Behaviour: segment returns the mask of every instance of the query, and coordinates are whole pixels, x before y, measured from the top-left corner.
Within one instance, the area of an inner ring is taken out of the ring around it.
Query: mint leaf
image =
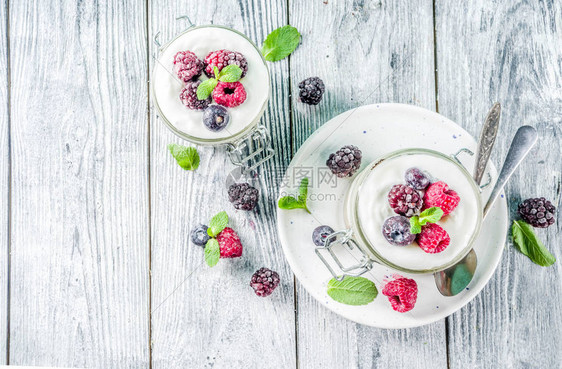
[[[512,227],[512,234],[515,247],[535,263],[541,266],[546,267],[552,265],[557,259],[551,254],[537,237],[532,227],[527,223],[523,221],[514,221]]]
[[[220,233],[228,224],[228,216],[226,212],[222,211],[214,216],[210,221],[209,223],[207,232],[209,236],[214,237]]]
[[[444,213],[442,209],[438,207],[432,207],[425,210],[420,214],[419,218],[419,222],[422,226],[427,224],[428,223],[435,223],[441,219]]]
[[[410,219],[410,233],[413,234],[417,234],[421,233],[421,225],[418,216],[412,216]]]
[[[306,203],[308,191],[308,189],[309,179],[306,177],[304,177],[301,181],[299,188],[299,194],[298,199],[300,202],[304,202],[305,205]]]
[[[223,82],[235,82],[239,80],[241,78],[242,72],[241,68],[238,65],[232,64],[223,68],[220,72],[217,79]]]
[[[368,279],[361,277],[357,277],[345,276],[342,281],[338,281],[337,279],[333,278],[329,281],[327,293],[333,299],[338,302],[349,305],[365,305],[371,302],[376,298],[378,291],[374,283]]]
[[[217,66],[213,66],[213,71],[215,79],[218,80],[219,78],[219,71]]]
[[[291,196],[286,196],[279,199],[278,204],[279,208],[288,210],[301,208],[306,210],[309,214],[310,212],[307,207],[306,202],[307,202],[308,186],[309,181],[307,177],[304,177],[301,181],[299,188],[299,193],[298,198]]]
[[[179,165],[185,170],[196,170],[200,163],[200,158],[198,153],[196,149],[192,147],[188,147],[180,145],[174,144],[169,144],[168,148],[172,155],[176,160]]]
[[[212,78],[206,80],[199,84],[197,88],[197,96],[198,100],[204,100],[208,98],[211,94],[215,87],[217,86],[218,82],[216,79]]]
[[[204,251],[205,262],[207,263],[209,267],[213,267],[214,266],[218,263],[220,256],[220,249],[219,244],[217,240],[213,238],[210,238],[206,244]]]
[[[265,59],[272,62],[280,60],[286,57],[294,51],[299,44],[301,36],[297,29],[289,25],[287,25],[276,29],[269,34],[265,40],[262,47],[262,53]]]

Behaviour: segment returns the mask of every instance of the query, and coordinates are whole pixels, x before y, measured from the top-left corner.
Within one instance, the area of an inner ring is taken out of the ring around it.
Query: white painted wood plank
[[[303,35],[303,41],[291,58],[291,68],[294,127],[294,147],[298,148],[313,131],[335,115],[356,106],[378,102],[397,102],[417,105],[430,109],[435,109],[433,46],[432,2],[423,0],[408,2],[384,1],[380,2],[330,1],[290,1],[290,23],[298,28]],[[399,368],[447,368],[444,321],[420,328],[404,330],[382,330],[354,324],[332,313],[319,304],[298,283],[298,359],[301,368],[357,368],[362,367]],[[299,81],[311,76],[319,76],[326,84],[326,95],[318,107],[309,107],[297,101]]]
[[[8,264],[9,254],[8,231],[8,216],[9,210],[8,205],[9,171],[8,104],[8,79],[7,56],[7,36],[6,27],[7,17],[6,6],[1,6],[0,9],[0,188],[3,189],[0,195],[0,365],[6,364],[7,355],[8,307]]]
[[[189,144],[175,136],[152,114],[151,124],[152,232],[152,354],[154,368],[186,367],[251,368],[259,367],[292,368],[296,367],[295,352],[295,321],[293,293],[293,276],[284,259],[276,232],[274,192],[277,188],[277,175],[288,164],[290,153],[290,135],[288,89],[288,65],[287,60],[270,64],[272,84],[272,97],[262,122],[273,132],[276,157],[261,170],[259,209],[254,212],[235,211],[228,201],[225,184],[226,174],[235,167],[228,161],[224,148],[198,148],[201,155],[201,165],[196,172],[186,172],[179,168],[165,147],[171,142]],[[188,15],[195,24],[217,24],[232,27],[244,33],[260,45],[269,31],[286,23],[286,1],[261,0],[182,2],[160,0],[152,2],[150,7],[151,33],[162,32],[160,40],[164,42],[187,26],[185,21],[174,21],[177,16]],[[203,250],[189,243],[189,230],[192,225],[208,221],[210,217],[221,210],[227,211],[244,245],[244,253],[241,259],[222,260],[212,270],[203,263]],[[264,265],[280,273],[281,283],[273,295],[267,298],[258,298],[249,286],[251,274]]]
[[[12,240],[10,364],[19,365],[102,368],[118,367],[147,368],[149,359],[149,223],[147,141],[147,68],[145,6],[143,1],[122,2],[118,1],[101,2],[93,1],[55,3],[10,1],[10,22],[12,91],[11,108],[13,125],[11,133],[12,151]]]
[[[562,161],[561,145],[562,67],[562,4],[558,1],[538,1],[516,2],[506,1],[473,1],[454,4],[447,1],[436,1],[436,29],[437,33],[439,106],[441,113],[456,121],[477,136],[486,112],[494,101],[502,102],[502,118],[499,137],[492,159],[497,166],[505,156],[509,143],[519,125],[528,124],[537,128],[540,138],[538,146],[526,160],[509,183],[507,190],[512,220],[520,200],[530,197],[543,196],[553,200],[560,209],[560,186]],[[500,266],[489,284],[470,305],[452,316],[449,321],[450,368],[480,367],[485,368],[558,368],[562,362],[562,306],[562,284],[560,216],[557,223],[548,229],[537,232],[558,260],[550,269],[537,266],[513,248],[511,241],[507,244]]]

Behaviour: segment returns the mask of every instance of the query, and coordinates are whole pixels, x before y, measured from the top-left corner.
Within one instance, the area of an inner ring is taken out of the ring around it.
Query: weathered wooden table
[[[521,198],[545,196],[560,206],[562,97],[562,3],[557,0],[442,1],[279,0],[25,1],[9,0],[0,7],[1,34],[0,41],[0,184],[0,364],[103,368],[521,368],[562,368],[562,269],[559,261],[549,269],[536,266],[507,243],[500,267],[482,293],[466,307],[444,320],[422,328],[392,331],[359,326],[335,315],[312,299],[293,276],[283,256],[275,225],[275,194],[280,175],[304,140],[328,119],[352,107],[373,102],[403,102],[439,111],[476,135],[490,105],[497,100],[503,104],[501,132],[492,160],[498,166],[517,127],[527,123],[539,129],[540,142],[506,188],[512,215]],[[272,131],[277,155],[261,171],[261,198],[258,212],[235,212],[226,200],[225,175],[232,168],[223,149],[201,148],[202,164],[195,173],[182,171],[166,150],[167,143],[182,143],[157,119],[150,108],[149,77],[155,49],[151,39],[159,30],[164,41],[187,26],[174,18],[187,14],[195,24],[223,24],[242,31],[260,45],[269,31],[289,23],[302,32],[302,43],[290,58],[270,64],[273,94],[262,122]],[[221,263],[212,269],[202,265],[202,250],[188,244],[188,228],[224,209],[229,211],[245,245],[244,258]],[[251,274],[262,265],[279,271],[283,283],[270,298],[256,298],[248,285]],[[308,76],[321,76],[328,89],[320,106],[310,107],[297,102],[297,83]],[[562,258],[559,216],[557,225],[539,233],[556,258]]]

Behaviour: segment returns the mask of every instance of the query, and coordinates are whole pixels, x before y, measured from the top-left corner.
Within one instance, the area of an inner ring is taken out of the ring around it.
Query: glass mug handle
[[[359,276],[371,270],[373,266],[373,262],[369,257],[366,251],[356,242],[352,238],[352,231],[348,229],[349,230],[337,231],[327,236],[323,246],[318,246],[314,249],[316,254],[324,264],[336,280],[342,281],[346,275],[349,276]],[[351,253],[351,250],[357,250],[361,256],[357,264],[345,266],[333,250],[337,246],[347,248]],[[337,274],[327,257],[330,257],[331,259],[344,274]]]

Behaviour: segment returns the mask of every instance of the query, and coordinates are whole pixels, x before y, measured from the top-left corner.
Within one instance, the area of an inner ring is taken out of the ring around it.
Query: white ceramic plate
[[[362,169],[379,156],[402,148],[428,148],[447,154],[456,154],[461,148],[476,149],[476,142],[466,131],[450,120],[434,112],[422,108],[400,104],[377,104],[360,107],[341,114],[332,119],[311,135],[298,151],[288,168],[280,190],[280,196],[297,193],[301,177],[310,177],[308,206],[312,215],[300,209],[290,210],[278,209],[278,230],[285,255],[294,273],[309,293],[321,303],[336,313],[358,323],[383,328],[405,328],[423,325],[442,319],[463,307],[481,291],[497,267],[505,244],[508,225],[507,204],[503,193],[488,214],[474,247],[478,258],[478,266],[474,277],[466,290],[453,297],[444,297],[437,291],[432,274],[409,275],[375,263],[373,269],[363,276],[372,280],[379,290],[379,295],[372,303],[362,306],[349,306],[334,301],[327,294],[327,283],[333,277],[314,252],[315,247],[311,239],[312,231],[319,225],[326,224],[337,230],[346,229],[343,216],[344,196],[354,177],[334,180],[325,164],[327,157],[342,146],[350,144],[358,146],[363,152]],[[388,299],[381,292],[386,281],[399,274],[414,279],[418,286],[418,297],[415,307],[407,313],[400,313],[393,310]],[[459,158],[464,166],[472,172],[474,157],[462,153]],[[483,203],[487,199],[491,190],[489,185],[482,193]],[[493,183],[497,173],[494,167],[488,167]],[[350,251],[342,248],[340,256],[350,258]]]

